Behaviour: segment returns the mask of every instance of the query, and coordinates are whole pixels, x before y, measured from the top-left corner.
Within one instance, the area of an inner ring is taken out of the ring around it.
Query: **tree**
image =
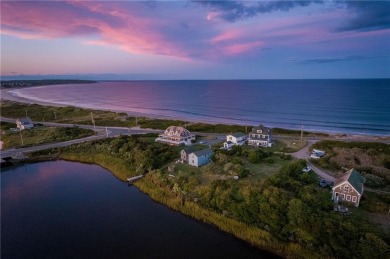
[[[248,157],[248,161],[251,163],[257,164],[261,161],[262,155],[261,157],[260,153],[255,150],[251,150],[249,153]]]

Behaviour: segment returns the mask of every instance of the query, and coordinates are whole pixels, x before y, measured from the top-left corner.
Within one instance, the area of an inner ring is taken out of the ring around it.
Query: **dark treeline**
[[[60,84],[79,84],[96,83],[96,81],[88,80],[84,80],[64,79],[45,79],[43,80],[8,80],[4,81],[4,80],[0,81],[0,84],[1,88],[13,88],[31,86],[53,85]]]

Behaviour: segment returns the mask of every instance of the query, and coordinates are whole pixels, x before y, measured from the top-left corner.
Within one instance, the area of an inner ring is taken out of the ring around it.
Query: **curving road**
[[[318,141],[320,140],[318,139],[314,140],[312,139],[310,140],[308,140],[306,146],[300,150],[294,153],[291,153],[292,156],[298,159],[301,159],[306,160],[307,163],[318,176],[324,179],[329,182],[334,182],[336,178],[332,176],[326,171],[317,167],[311,163],[309,162],[310,154],[309,149],[312,145]]]
[[[99,139],[110,137],[113,137],[121,135],[141,134],[152,133],[159,133],[163,132],[162,130],[146,129],[135,128],[117,127],[108,127],[88,125],[74,124],[67,124],[47,122],[34,122],[36,123],[40,123],[45,126],[60,127],[77,127],[81,128],[94,130],[96,133],[96,135],[78,139],[62,142],[47,144],[38,146],[34,146],[22,148],[16,148],[1,150],[1,158],[9,157],[13,157],[19,153],[25,153],[47,149],[58,147],[63,147],[78,143]],[[0,121],[15,123],[15,119],[0,117]]]

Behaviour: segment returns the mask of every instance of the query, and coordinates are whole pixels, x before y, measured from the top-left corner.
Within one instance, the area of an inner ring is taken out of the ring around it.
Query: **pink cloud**
[[[222,42],[234,40],[239,38],[242,37],[242,33],[239,30],[235,29],[230,29],[226,30],[216,36],[212,38],[210,42],[213,44],[216,44]]]
[[[369,37],[368,32],[332,32],[331,28],[337,28],[339,21],[345,17],[345,11],[316,12],[315,15],[303,15],[298,13],[277,17],[267,14],[254,17],[249,20],[232,23],[215,18],[220,14],[216,11],[209,11],[201,9],[191,9],[177,2],[156,3],[157,7],[153,8],[146,6],[143,1],[135,2],[120,1],[116,2],[90,1],[74,1],[28,1],[24,2],[16,1],[2,1],[1,33],[28,39],[77,38],[88,44],[114,47],[133,54],[170,56],[182,60],[214,60],[244,54],[255,51],[264,46],[271,47],[284,47],[305,48],[312,43],[311,48],[316,48],[313,43],[345,38],[353,38],[357,35]]]
[[[1,23],[2,27],[1,33],[29,39],[45,38],[78,37],[84,38],[89,44],[93,43],[97,43],[101,45],[112,45],[131,53],[140,54],[149,54],[166,55],[175,57],[186,58],[188,55],[173,42],[166,39],[163,34],[156,30],[154,26],[156,21],[151,20],[138,15],[136,8],[124,8],[123,3],[117,3],[108,5],[103,2],[93,2],[74,1],[66,3],[62,2],[1,2],[2,14]],[[91,36],[94,40],[90,40]]]
[[[250,42],[233,44],[226,46],[223,49],[224,53],[225,53],[229,55],[236,55],[251,51],[252,50],[259,48],[259,47],[264,45],[264,43],[260,41],[253,41],[255,42]]]

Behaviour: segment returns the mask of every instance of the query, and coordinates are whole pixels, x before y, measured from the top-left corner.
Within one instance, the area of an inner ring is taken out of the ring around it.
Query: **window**
[[[192,160],[192,163],[194,163],[194,160]]]
[[[257,130],[257,133],[262,133],[262,130]]]
[[[352,202],[356,202],[357,201],[357,197],[356,196],[352,196]]]
[[[349,187],[350,186],[346,185],[344,187],[344,192],[349,192]]]
[[[347,201],[351,201],[351,195],[347,195],[346,199]]]
[[[341,199],[344,200],[345,200],[345,194],[341,194]]]

